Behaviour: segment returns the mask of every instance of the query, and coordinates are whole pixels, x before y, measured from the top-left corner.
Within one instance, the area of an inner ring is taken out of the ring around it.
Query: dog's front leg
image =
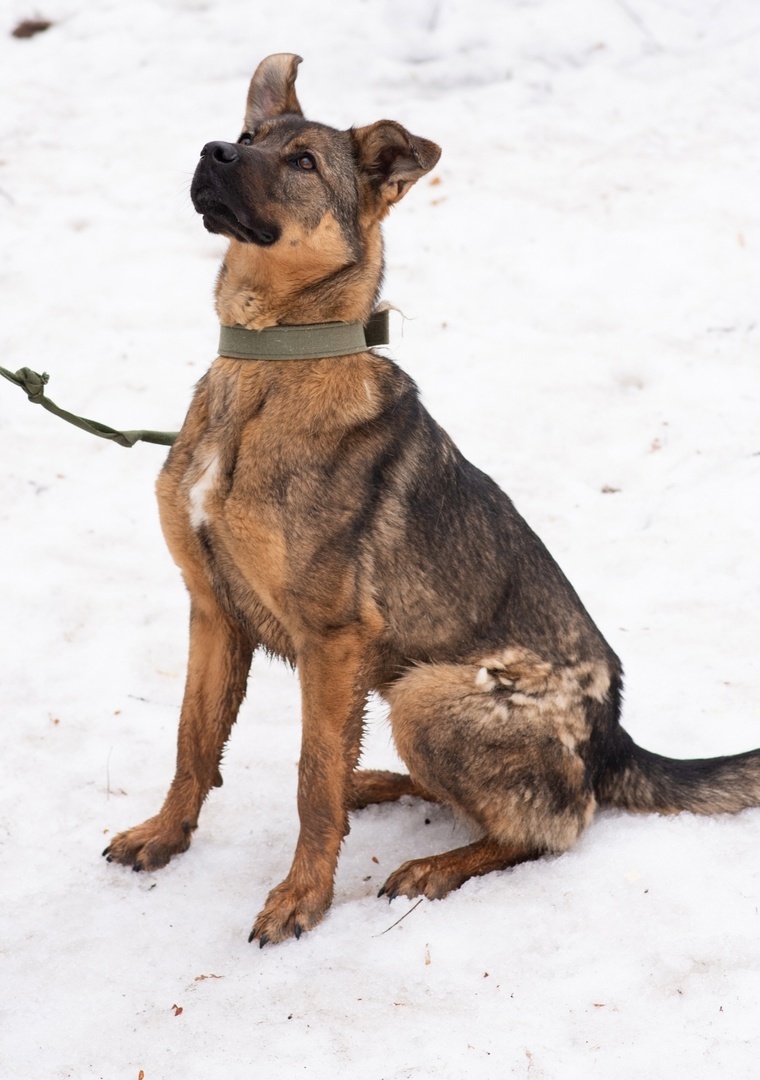
[[[351,789],[351,777],[359,756],[366,689],[362,677],[366,644],[361,632],[341,630],[315,645],[311,643],[299,656],[298,663],[302,694],[302,742],[298,782],[298,804],[300,831],[292,866],[285,880],[271,891],[249,937],[262,945],[302,934],[317,925],[332,901],[334,877],[341,843],[348,830],[348,811]]]
[[[191,608],[189,663],[178,733],[176,773],[160,813],[143,823],[116,836],[104,853],[108,860],[130,865],[136,870],[155,870],[165,865],[173,855],[187,850],[202,805],[211,787],[221,785],[220,763],[222,752],[244,696],[254,645],[246,631],[226,617],[210,594],[193,600]]]

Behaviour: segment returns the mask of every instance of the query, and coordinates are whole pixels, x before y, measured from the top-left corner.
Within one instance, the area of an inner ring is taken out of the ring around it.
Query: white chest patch
[[[206,500],[208,495],[213,489],[217,479],[219,468],[219,453],[211,450],[207,455],[205,463],[200,463],[196,480],[191,484],[188,494],[190,524],[196,530],[209,521],[206,507]]]

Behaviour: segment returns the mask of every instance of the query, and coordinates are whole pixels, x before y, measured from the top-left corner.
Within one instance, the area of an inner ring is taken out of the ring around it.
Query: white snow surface
[[[392,354],[419,383],[425,403],[469,457],[503,484],[565,570],[627,668],[624,724],[641,745],[677,757],[738,753],[760,743],[760,419],[758,299],[760,295],[760,12],[756,0],[267,0],[4,1],[0,31],[0,364],[51,372],[48,395],[62,406],[121,428],[176,428],[217,344],[211,290],[224,241],[206,234],[189,201],[189,180],[205,141],[237,138],[250,72],[271,51],[300,53],[299,95],[308,116],[340,127],[390,117],[443,146],[441,163],[395,210],[388,224],[386,296],[400,308]],[[127,451],[65,426],[1,380],[0,415],[4,465],[0,479],[2,706],[0,813],[0,1059],[3,1076],[25,1079],[445,1078],[757,1078],[760,1063],[760,810],[711,818],[600,814],[572,852],[470,882],[443,901],[377,900],[377,888],[401,861],[464,843],[468,834],[445,808],[406,801],[357,813],[339,864],[333,908],[313,933],[263,950],[245,940],[269,889],[286,874],[297,834],[295,794],[300,732],[297,677],[281,664],[258,659],[224,765],[225,786],[209,797],[190,851],[156,874],[135,874],[99,858],[111,835],[157,811],[171,778],[187,648],[187,596],[160,534],[152,485],[166,451],[145,444]],[[391,768],[397,763],[382,706],[372,705],[364,763]],[[19,41],[11,28],[35,12],[54,22],[47,32]]]

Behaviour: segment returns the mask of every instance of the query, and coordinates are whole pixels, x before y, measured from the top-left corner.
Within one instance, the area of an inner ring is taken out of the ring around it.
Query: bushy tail
[[[760,806],[760,749],[734,755],[705,759],[680,760],[668,758],[648,751],[636,745],[624,730],[618,729],[619,735],[610,763],[597,782],[596,795],[600,804],[633,810],[666,813],[685,811],[702,814],[731,813],[750,807]]]

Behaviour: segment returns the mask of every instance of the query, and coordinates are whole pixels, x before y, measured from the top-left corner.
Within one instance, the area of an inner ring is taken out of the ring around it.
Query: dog
[[[156,870],[188,847],[210,787],[221,785],[221,757],[246,689],[252,654],[259,647],[290,662],[298,671],[302,696],[302,738],[297,795],[300,829],[291,870],[271,892],[249,935],[261,945],[299,936],[319,923],[332,901],[335,869],[352,810],[409,795],[449,804],[476,825],[480,838],[455,850],[407,862],[388,877],[379,895],[440,898],[473,877],[570,848],[601,805],[656,812],[729,813],[760,804],[760,750],[710,760],[676,761],[641,749],[619,724],[623,668],[546,548],[493,481],[469,463],[421,405],[414,382],[393,363],[362,342],[320,358],[240,360],[225,347],[202,380],[156,485],[163,531],[191,596],[189,663],[179,726],[176,773],[159,814],[113,838],[104,855],[135,870]],[[327,328],[367,325],[377,305],[383,270],[382,222],[389,211],[439,161],[440,147],[387,120],[344,131],[305,120],[294,88],[300,57],[279,53],[263,60],[250,81],[243,132],[236,143],[210,142],[203,148],[190,193],[207,229],[230,239],[215,287],[220,323],[256,340]],[[389,703],[393,737],[408,774],[358,768],[366,697],[374,689]]]

